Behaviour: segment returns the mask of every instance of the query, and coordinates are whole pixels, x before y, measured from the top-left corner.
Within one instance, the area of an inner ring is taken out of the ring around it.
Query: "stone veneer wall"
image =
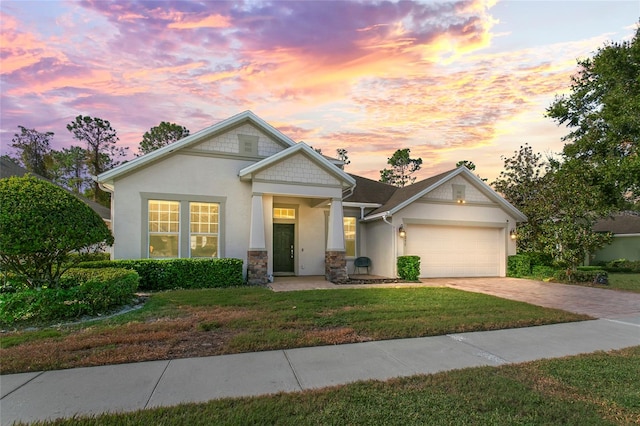
[[[247,281],[249,285],[266,285],[268,282],[267,263],[268,265],[268,254],[266,250],[257,250],[255,251],[248,251],[247,262]]]
[[[325,279],[333,283],[344,282],[348,280],[346,256],[345,251],[325,251]]]

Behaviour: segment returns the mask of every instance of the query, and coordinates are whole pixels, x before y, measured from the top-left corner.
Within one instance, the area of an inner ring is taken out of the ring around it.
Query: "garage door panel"
[[[500,272],[501,259],[504,255],[504,243],[501,239],[501,229],[493,228],[417,225],[411,225],[407,230],[407,240],[406,253],[410,255],[418,255],[421,259],[421,277],[466,277],[499,276]]]

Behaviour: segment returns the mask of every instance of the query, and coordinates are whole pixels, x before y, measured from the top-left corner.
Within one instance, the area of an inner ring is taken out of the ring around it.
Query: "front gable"
[[[300,152],[255,173],[253,179],[255,181],[270,182],[307,184],[325,186],[340,187],[340,181],[333,175],[306,156]]]
[[[478,188],[475,183],[458,174],[447,182],[440,185],[422,197],[419,201],[438,202],[459,202],[479,204],[496,204],[495,200],[493,200],[483,191]]]
[[[301,141],[296,145],[264,159],[240,170],[239,176],[242,181],[251,181],[254,193],[267,193],[315,198],[337,198],[342,199],[342,191],[355,186],[355,180],[320,154]]]
[[[273,156],[287,148],[297,145],[294,141],[270,125],[250,111],[245,111],[152,152],[136,158],[99,175],[97,180],[106,188],[112,191],[116,179],[143,169],[149,165],[173,156],[179,152],[184,154],[204,156],[209,155],[251,160],[258,160]]]
[[[290,146],[275,138],[271,137],[251,123],[245,123],[221,134],[217,134],[206,140],[195,145],[185,149],[184,152],[198,155],[203,154],[239,157],[254,159],[261,158],[265,158],[275,154],[289,147]]]
[[[374,220],[383,218],[394,214],[416,202],[468,204],[473,205],[490,205],[498,208],[509,214],[518,222],[523,222],[527,220],[526,216],[497,193],[465,167],[461,166],[455,169],[396,190],[389,201],[369,214],[364,220]]]

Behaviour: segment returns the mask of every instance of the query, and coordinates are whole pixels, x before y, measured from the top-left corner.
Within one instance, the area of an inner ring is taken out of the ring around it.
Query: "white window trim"
[[[225,236],[226,212],[226,197],[185,194],[141,192],[141,237],[140,258],[148,258],[149,237],[148,224],[148,203],[150,200],[167,201],[176,201],[180,203],[180,213],[179,256],[190,255],[190,227],[189,202],[215,203],[219,204],[219,210],[218,255],[220,259],[226,257]]]

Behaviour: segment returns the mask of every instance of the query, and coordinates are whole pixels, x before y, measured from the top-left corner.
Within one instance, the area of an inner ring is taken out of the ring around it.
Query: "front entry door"
[[[294,273],[294,224],[273,224],[273,261],[274,273]]]

